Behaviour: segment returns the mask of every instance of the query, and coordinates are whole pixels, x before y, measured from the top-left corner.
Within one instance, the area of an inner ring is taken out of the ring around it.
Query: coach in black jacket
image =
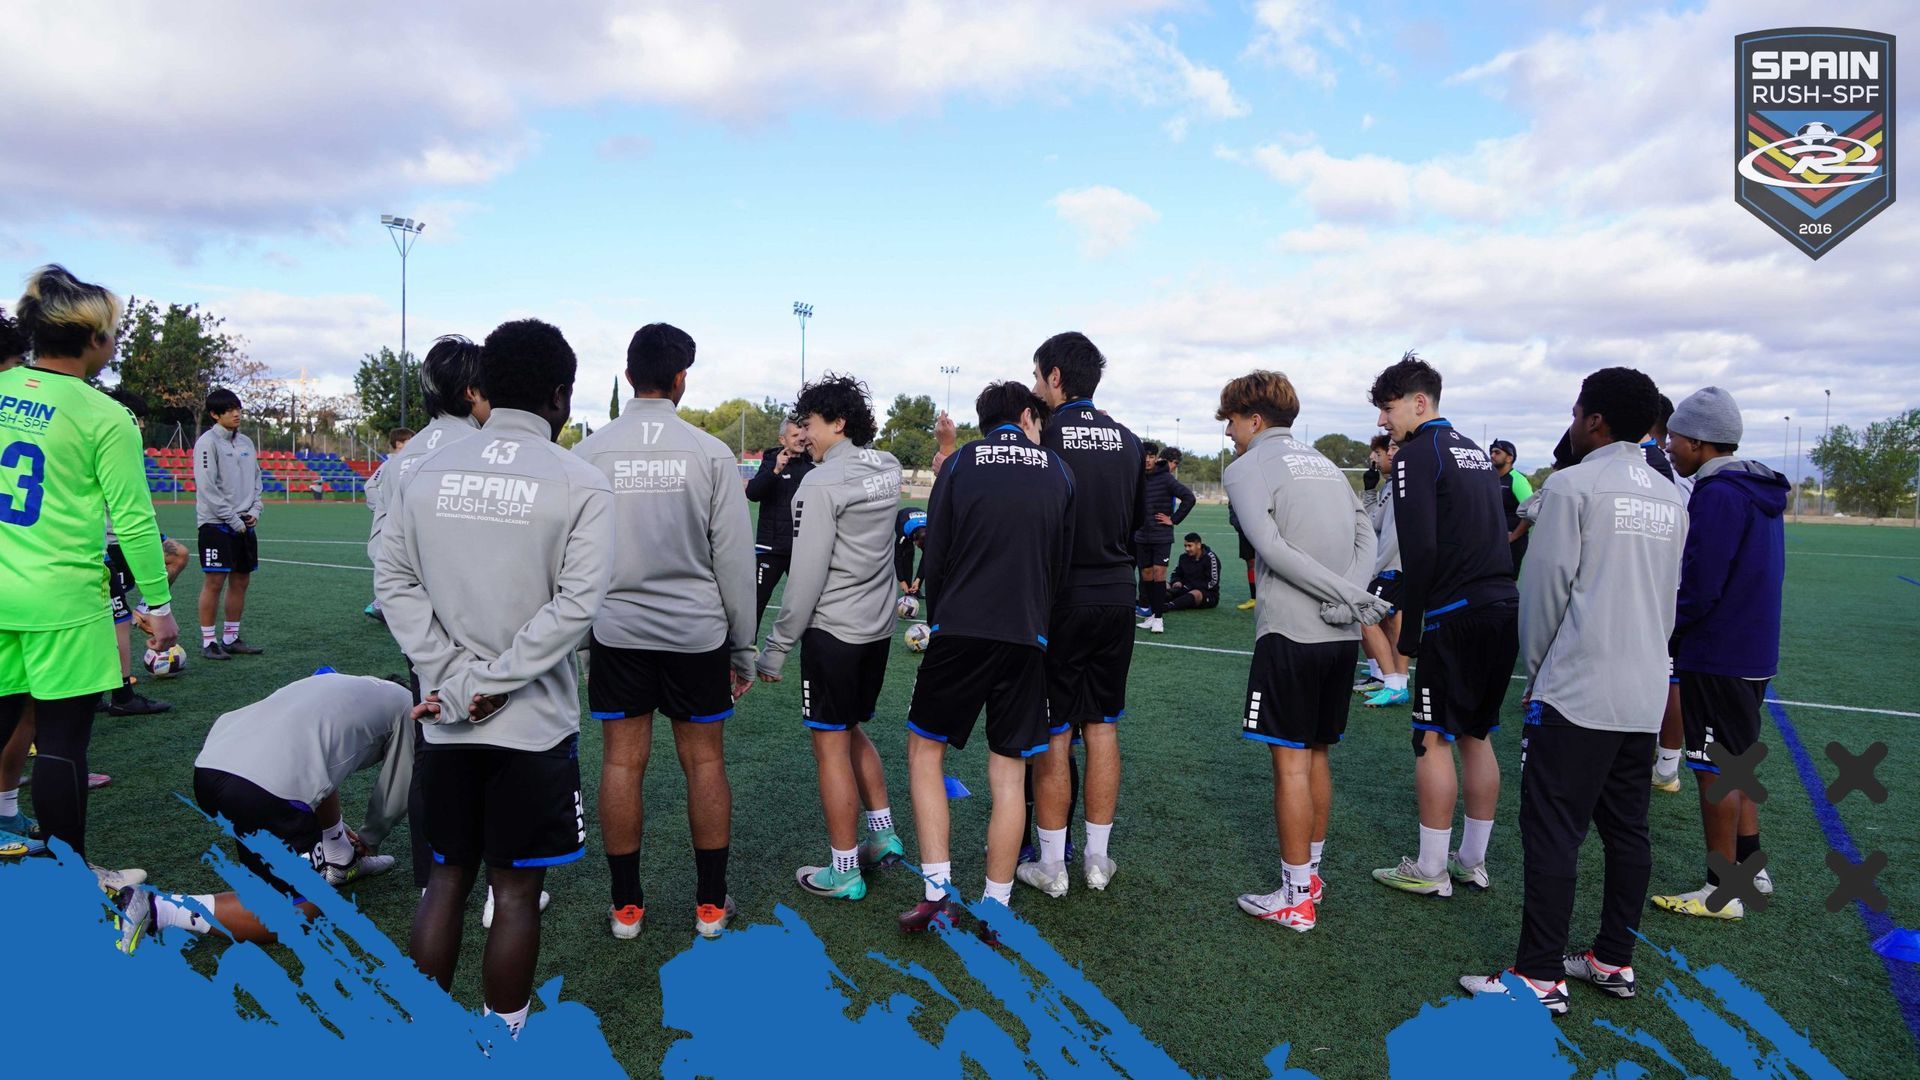
[[[1150,454],[1146,461],[1145,492],[1147,516],[1133,537],[1140,580],[1139,606],[1151,611],[1167,601],[1166,583],[1175,527],[1188,516],[1197,501],[1193,492],[1177,479],[1177,470],[1182,455],[1177,448],[1169,446]]]
[[[757,623],[763,617],[773,589],[788,569],[792,544],[791,501],[802,477],[813,468],[814,462],[806,450],[805,431],[790,421],[783,421],[779,433],[779,445],[764,451],[759,471],[746,483],[745,492],[747,499],[760,504],[756,541]]]

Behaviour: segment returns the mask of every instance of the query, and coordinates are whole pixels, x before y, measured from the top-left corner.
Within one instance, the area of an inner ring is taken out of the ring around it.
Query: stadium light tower
[[[1175,419],[1175,426],[1176,432],[1174,442],[1174,446],[1178,449],[1180,442],[1180,435],[1179,437],[1181,418],[1177,417]]]
[[[407,427],[407,384],[406,377],[407,347],[407,258],[424,229],[424,222],[394,215],[382,214],[381,223],[387,228],[400,256],[402,268],[402,332],[400,358],[400,427]]]
[[[814,313],[813,305],[797,301],[793,305],[793,312],[798,319],[800,328],[800,352],[801,382],[804,387],[806,381],[805,340],[807,322]]]
[[[1830,425],[1831,403],[1831,390],[1827,389],[1822,391],[1825,396],[1825,416],[1823,421],[1821,448],[1826,446]],[[1822,466],[1820,479],[1821,485],[1821,493],[1819,507],[1819,514],[1824,517],[1826,502],[1826,489],[1827,479],[1826,470]]]
[[[947,376],[946,412],[950,415],[951,410],[952,377],[960,371],[959,366],[940,366],[940,371]]]

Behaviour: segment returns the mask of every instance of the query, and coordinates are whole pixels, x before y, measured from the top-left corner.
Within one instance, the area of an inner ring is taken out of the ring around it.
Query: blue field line
[[[1836,807],[1825,799],[1826,788],[1812,759],[1780,701],[1769,686],[1767,697],[1769,709],[1812,805],[1814,813],[1829,847],[1856,864],[1863,859]],[[1920,1046],[1920,969],[1915,965],[1881,956],[1894,995],[1912,1038]],[[1874,912],[1860,900],[1854,903],[1867,929],[1869,942],[1878,940],[1895,929],[1892,918],[1885,912]]]
[[[1920,586],[1920,581],[1904,575],[1895,575],[1901,580],[1916,586]]]

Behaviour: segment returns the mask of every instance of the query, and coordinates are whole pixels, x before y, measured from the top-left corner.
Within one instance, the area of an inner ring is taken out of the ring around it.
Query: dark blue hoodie
[[[1759,463],[1727,458],[1727,464],[1699,472],[1689,503],[1690,526],[1683,557],[1674,635],[1676,670],[1746,678],[1770,678],[1777,674],[1785,555],[1783,516],[1791,486],[1784,476]]]

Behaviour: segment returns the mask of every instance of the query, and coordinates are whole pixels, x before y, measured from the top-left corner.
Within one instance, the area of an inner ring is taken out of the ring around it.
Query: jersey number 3
[[[0,493],[0,523],[21,526],[32,526],[39,520],[44,495],[45,459],[43,450],[35,444],[22,441],[12,443],[0,451],[0,468],[9,469],[24,468],[17,478],[17,493]]]

